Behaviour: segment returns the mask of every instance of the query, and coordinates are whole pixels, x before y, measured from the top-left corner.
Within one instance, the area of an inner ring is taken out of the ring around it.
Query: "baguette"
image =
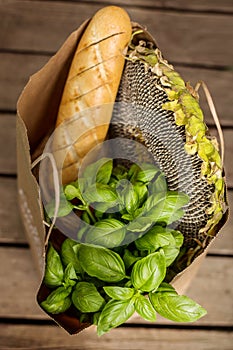
[[[84,33],[79,43],[71,65],[62,96],[57,117],[56,127],[59,131],[57,133],[53,143],[53,150],[57,164],[59,169],[62,169],[62,182],[67,183],[76,179],[79,166],[82,159],[90,150],[93,146],[104,141],[108,130],[108,126],[111,119],[113,103],[114,103],[120,82],[124,64],[126,51],[131,37],[132,28],[129,16],[122,8],[114,6],[108,6],[98,11],[91,20]],[[100,108],[104,105],[104,114]]]

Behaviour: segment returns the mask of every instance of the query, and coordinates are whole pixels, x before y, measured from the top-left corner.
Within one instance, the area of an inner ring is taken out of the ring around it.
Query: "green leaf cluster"
[[[178,220],[183,216],[183,207],[188,203],[189,199],[186,194],[173,191],[168,191],[165,177],[158,167],[153,164],[142,163],[141,165],[133,164],[128,170],[125,166],[119,165],[114,166],[112,159],[108,158],[101,158],[96,162],[87,166],[81,177],[76,181],[66,185],[60,199],[60,205],[58,216],[64,216],[69,214],[73,210],[77,210],[83,221],[90,225],[84,225],[79,231],[77,235],[77,241],[84,243],[100,245],[108,248],[112,248],[129,243],[145,233],[156,224],[169,225]],[[48,205],[49,214],[52,215],[53,211],[54,203]]]
[[[50,244],[47,256],[44,284],[53,289],[47,298],[40,304],[48,313],[55,314],[64,312],[73,305],[81,319],[86,318],[92,323],[97,325],[97,332],[99,336],[127,321],[135,311],[143,318],[148,321],[155,322],[157,312],[164,317],[177,322],[191,322],[205,315],[206,311],[199,305],[188,297],[178,295],[173,287],[165,281],[167,265],[165,253],[160,249],[143,257],[142,256],[127,265],[124,260],[125,253],[121,252],[123,256],[110,249],[100,246],[85,244],[79,244],[68,238],[62,244],[60,255]],[[168,243],[161,237],[157,239],[160,246]]]
[[[188,203],[188,197],[182,193],[168,191],[164,176],[156,166],[149,164],[138,165],[134,164],[128,169],[121,165],[114,166],[112,160],[104,158],[86,168],[81,179],[64,187],[64,194],[69,205],[83,213],[83,219],[90,224],[88,229],[81,229],[78,233],[77,242],[69,238],[65,239],[58,252],[50,242],[47,253],[44,283],[52,292],[40,305],[49,313],[54,314],[65,312],[71,307],[76,310],[77,316],[80,320],[84,320],[96,325],[99,336],[122,324],[136,312],[147,321],[155,322],[157,313],[169,319],[184,322],[194,321],[205,314],[205,310],[189,298],[178,295],[172,286],[168,284],[166,278],[169,268],[174,262],[179,253],[183,243],[183,236],[179,231],[172,229],[171,224],[183,215],[183,207]]]

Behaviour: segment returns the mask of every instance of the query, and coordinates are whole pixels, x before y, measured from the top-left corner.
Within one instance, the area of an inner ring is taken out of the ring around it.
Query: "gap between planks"
[[[132,5],[132,0],[116,0],[118,1],[110,0],[83,0],[80,2],[89,3],[96,3],[106,5],[112,4],[116,5],[124,5],[125,7],[130,6],[143,8],[154,9],[159,9],[165,11],[170,11],[198,13],[203,14],[207,13],[210,14],[224,14],[231,15],[233,12],[233,8],[232,4],[230,0],[223,0],[220,2],[217,0],[204,0],[206,1],[200,0],[191,1],[181,0],[168,0],[164,1],[144,0],[134,0]],[[68,0],[71,2],[79,2],[79,0]],[[47,0],[50,1],[56,1],[58,0]],[[59,1],[64,1],[60,0]]]
[[[42,349],[57,350],[120,350],[152,350],[156,349],[165,350],[171,350],[175,349],[184,350],[215,350],[232,350],[233,334],[225,331],[207,330],[196,330],[170,329],[131,328],[119,327],[99,338],[95,333],[95,329],[91,327],[74,336],[70,336],[57,327],[52,326],[28,325],[1,325],[0,333],[1,343],[0,348],[11,349],[44,350]]]

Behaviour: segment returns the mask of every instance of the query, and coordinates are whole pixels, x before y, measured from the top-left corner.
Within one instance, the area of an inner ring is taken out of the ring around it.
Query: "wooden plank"
[[[5,114],[0,116],[0,143],[1,147],[0,158],[0,163],[1,165],[0,170],[1,174],[14,174],[16,171],[16,154],[15,156],[16,148],[16,139],[15,135],[16,131],[16,119],[14,115],[10,114]]]
[[[223,13],[232,13],[233,9],[232,0],[224,0],[220,2],[217,0],[204,0],[206,1],[200,0],[191,1],[181,0],[162,0],[158,1],[150,0],[133,0],[133,6],[146,7],[163,9],[166,10],[166,9],[170,10],[172,9],[178,11],[180,10],[185,11],[208,11],[208,13],[212,12]],[[132,0],[120,0],[116,1],[112,0],[101,0],[101,2],[107,5],[112,4],[122,5],[126,7],[127,6],[132,6]],[[99,3],[99,0],[92,0],[91,3]],[[83,0],[83,2],[90,3],[90,0]],[[79,2],[79,0],[72,0],[76,2]],[[55,1],[57,0],[52,0]]]
[[[0,53],[0,59],[1,63],[0,68],[0,110],[16,110],[16,106],[17,100],[21,92],[32,74],[36,72],[45,65],[49,58],[49,57],[42,55],[24,55],[9,53]]]
[[[233,30],[233,22],[230,16],[210,14],[200,14],[184,13],[164,11],[141,8],[131,7],[127,9],[133,21],[137,21],[147,26],[149,31],[154,34],[161,49],[170,60],[177,60],[178,56],[180,62],[205,64],[225,66],[232,66],[231,53],[231,34]],[[91,3],[87,4],[78,2],[77,3],[63,2],[47,2],[34,1],[30,2],[23,0],[7,0],[0,2],[0,11],[2,15],[2,20],[0,24],[1,41],[1,48],[5,50],[22,50],[54,52],[64,41],[67,36],[85,20],[93,15],[104,4]]]
[[[40,309],[35,300],[35,296],[39,283],[32,260],[31,254],[28,249],[16,248],[6,248],[0,247],[0,253],[3,261],[8,262],[0,265],[0,277],[2,282],[1,295],[1,300],[0,317],[36,319],[48,319],[48,316]],[[208,315],[196,322],[195,325],[218,325],[227,326],[232,325],[233,321],[232,309],[233,305],[233,294],[231,286],[233,274],[232,265],[232,259],[228,258],[207,257],[201,267],[198,274],[192,282],[187,294],[193,298],[208,310]],[[161,319],[156,323],[161,324],[167,324],[169,321]],[[130,322],[138,322],[138,318],[133,318]],[[141,317],[139,323],[143,322]]]
[[[166,0],[161,2],[165,8],[171,8],[183,10],[188,10],[193,11],[191,10],[200,11],[206,11],[209,13],[213,12],[217,12],[221,13],[224,12],[228,13],[232,13],[233,9],[233,5],[231,0],[224,0],[220,2],[217,0],[204,0],[206,1],[200,0],[191,1],[181,0]],[[153,0],[150,1],[153,2]]]
[[[225,148],[225,156],[224,165],[226,176],[228,186],[232,188],[233,186],[233,156],[232,158],[233,150],[233,141],[232,143],[233,135],[233,129],[224,129],[223,132]],[[211,128],[210,131],[212,135],[216,135],[217,133],[216,129]]]
[[[221,254],[232,255],[233,253],[233,237],[232,233],[233,223],[233,217],[232,213],[233,205],[233,191],[228,191],[228,201],[230,209],[230,214],[227,222],[225,225],[218,234],[215,240],[210,248],[209,252],[215,254]]]
[[[34,319],[49,319],[37,305],[35,298],[37,290],[39,286],[39,280],[36,268],[34,266],[30,250],[23,248],[18,248],[0,247],[1,260],[6,263],[0,265],[0,274],[2,283],[1,298],[1,306],[0,317],[15,317],[21,318],[28,317]]]
[[[17,198],[17,190],[16,179],[8,178],[1,177],[0,182],[0,196],[2,205],[0,207],[0,243],[15,243],[19,244],[21,243],[25,244],[26,240],[21,220],[19,213]]]
[[[15,110],[17,100],[23,88],[32,74],[36,72],[49,60],[49,56],[37,55],[28,55],[8,53],[0,53],[0,59],[1,63],[0,68],[0,110]],[[232,113],[230,108],[233,95],[232,90],[233,72],[229,71],[224,71],[196,68],[183,67],[179,65],[174,65],[175,69],[179,72],[185,81],[190,81],[194,86],[199,80],[204,80],[208,86],[211,93],[222,124],[222,125],[233,126],[233,122]],[[201,100],[201,105],[205,114],[207,123],[213,123],[213,120],[204,97]],[[203,93],[199,93],[203,96]]]
[[[152,350],[156,349],[165,350],[171,350],[175,349],[184,350],[188,349],[191,350],[232,350],[233,337],[232,333],[222,331],[206,330],[191,330],[149,329],[139,328],[135,329],[127,328],[118,328],[106,334],[101,337],[97,337],[93,328],[89,328],[74,336],[69,336],[56,326],[26,325],[1,325],[0,331],[1,345],[5,349],[16,349],[39,350],[43,349],[56,350],[114,350],[145,350],[143,349]]]
[[[224,226],[220,231],[213,242],[209,250],[209,253],[214,254],[233,255],[233,241],[232,237],[233,219],[233,215],[230,214],[227,222]],[[233,206],[233,191],[228,191],[228,199],[230,210],[232,210]]]

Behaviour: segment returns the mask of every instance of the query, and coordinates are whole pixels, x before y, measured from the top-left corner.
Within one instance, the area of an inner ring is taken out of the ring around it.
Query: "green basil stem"
[[[79,200],[80,199],[82,203],[84,208],[83,209],[84,211],[85,209],[88,214],[93,223],[93,224],[97,222],[95,221],[97,221],[95,217],[91,211],[89,206],[88,205],[88,204],[83,197],[81,193],[80,194]],[[73,208],[80,209],[79,207],[74,205]]]
[[[96,223],[97,220],[95,218],[92,212],[93,211],[91,211],[89,206],[88,205],[86,210],[91,219],[93,223]]]
[[[90,207],[86,204],[88,203],[84,203],[83,205],[83,209],[81,209],[81,210],[86,211],[90,218],[93,224],[97,222],[96,218],[95,217],[90,209]],[[79,206],[75,206],[74,204],[73,208],[79,210],[80,210],[80,208]]]

